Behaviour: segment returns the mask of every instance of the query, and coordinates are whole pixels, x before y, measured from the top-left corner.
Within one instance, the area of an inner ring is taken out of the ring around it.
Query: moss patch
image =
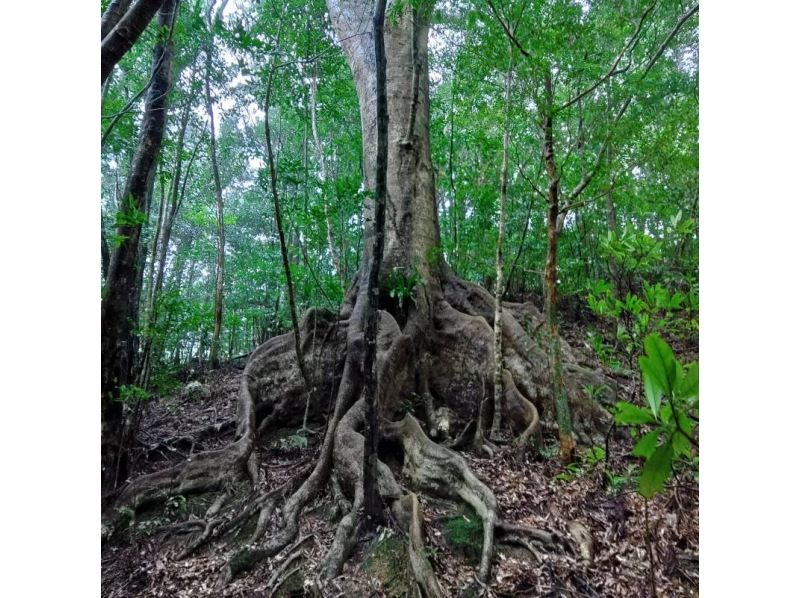
[[[464,509],[460,514],[447,520],[444,526],[444,537],[455,553],[461,554],[471,564],[478,564],[480,560],[483,540],[483,528],[481,520],[472,509]]]
[[[304,596],[304,576],[301,570],[296,571],[285,580],[273,595],[277,598],[290,598],[296,596]]]
[[[389,536],[381,540],[372,550],[365,561],[364,570],[380,581],[387,596],[395,598],[415,597],[415,583],[412,571],[408,560],[407,547],[405,540],[398,536]]]

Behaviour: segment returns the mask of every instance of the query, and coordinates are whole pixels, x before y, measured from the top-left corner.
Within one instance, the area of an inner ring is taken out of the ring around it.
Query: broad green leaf
[[[616,423],[624,425],[634,425],[650,423],[654,423],[655,419],[651,413],[642,408],[627,402],[621,401],[616,404],[616,412],[615,419]]]
[[[679,410],[678,409],[677,417],[677,421],[680,427],[687,435],[691,435],[694,426],[689,418],[686,414]]]
[[[654,430],[649,432],[640,438],[633,450],[633,455],[640,457],[649,458],[655,449],[660,435],[660,430]]]
[[[646,399],[654,416],[658,415],[661,403],[665,390],[660,378],[653,365],[651,360],[645,357],[640,357],[639,361],[644,385]]]
[[[659,383],[667,395],[671,394],[677,376],[676,369],[676,360],[670,347],[659,335],[654,333],[648,336],[645,340],[645,350],[651,365],[653,374],[657,376]]]
[[[652,454],[646,461],[639,479],[639,491],[642,496],[649,499],[662,490],[666,481],[669,477],[671,473],[671,466],[673,458],[673,451],[672,444],[668,442],[657,447]]]

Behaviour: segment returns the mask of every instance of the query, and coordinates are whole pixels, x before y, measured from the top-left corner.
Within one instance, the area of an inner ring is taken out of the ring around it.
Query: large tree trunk
[[[101,20],[101,42],[116,25],[126,12],[132,0],[112,0],[103,14]]]
[[[122,405],[119,401],[121,387],[130,383],[134,358],[132,324],[136,317],[137,305],[137,265],[142,227],[147,210],[147,203],[164,132],[173,54],[172,44],[161,42],[156,45],[153,56],[154,76],[147,98],[137,148],[122,197],[117,235],[122,240],[111,259],[101,307],[101,369],[102,449],[103,487],[107,492],[126,477],[124,451],[120,444],[122,429]],[[159,27],[170,27],[177,9],[178,0],[166,0],[158,16]]]

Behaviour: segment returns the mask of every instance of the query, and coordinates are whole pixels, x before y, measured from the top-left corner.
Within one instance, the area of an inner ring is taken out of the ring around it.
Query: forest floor
[[[695,596],[698,592],[699,490],[697,480],[687,473],[677,475],[663,492],[647,504],[636,492],[636,458],[628,456],[634,441],[628,437],[610,439],[608,459],[583,448],[576,463],[562,468],[557,458],[557,439],[546,431],[541,459],[529,454],[519,460],[510,452],[489,459],[463,454],[478,477],[493,491],[505,520],[566,533],[569,522],[578,521],[590,531],[593,541],[592,559],[556,554],[534,558],[525,549],[500,545],[496,547],[490,588],[493,596],[645,596],[651,593],[646,518],[649,522],[655,583],[659,596]],[[304,596],[303,579],[313,580],[318,565],[334,537],[337,522],[326,517],[331,499],[324,493],[308,506],[301,520],[300,538],[311,535],[303,544],[303,557],[286,570],[300,566],[280,587],[269,589],[270,578],[287,556],[284,552],[236,578],[221,592],[213,587],[231,549],[215,542],[181,561],[176,558],[185,537],[175,534],[175,524],[202,516],[215,497],[172,497],[165,509],[139,515],[129,528],[102,545],[102,596],[110,598],[141,596]],[[169,396],[149,403],[143,411],[133,467],[134,475],[155,471],[199,452],[224,445],[232,439],[234,430],[218,426],[233,419],[243,363],[239,360],[196,377],[211,389],[210,397]],[[446,596],[471,596],[481,540],[479,519],[459,505],[420,494],[428,553]],[[323,587],[323,596],[417,596],[407,563],[403,533],[389,527],[360,542],[340,577]],[[259,462],[270,487],[277,487],[304,465],[314,461],[322,435],[312,436],[306,447],[296,439],[295,430],[275,430],[258,449]],[[569,327],[564,331],[572,347],[580,350],[580,327]],[[635,379],[618,379],[627,388],[621,399],[633,392]],[[248,492],[244,485],[229,492]]]

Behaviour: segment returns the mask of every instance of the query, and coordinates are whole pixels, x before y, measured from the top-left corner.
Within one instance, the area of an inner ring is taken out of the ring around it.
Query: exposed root
[[[271,597],[275,595],[282,584],[293,576],[297,572],[301,571],[302,567],[296,567],[280,578],[274,586],[269,588],[269,596]]]
[[[288,551],[288,556],[275,571],[268,581],[267,588],[272,592],[276,587],[275,585],[289,566],[296,560],[302,556],[302,551],[298,548],[305,542],[313,537],[310,533],[299,539]]]
[[[105,535],[113,534],[125,518],[121,514],[128,509],[135,511],[141,507],[166,501],[170,497],[178,494],[182,495],[222,489],[227,483],[240,479],[249,473],[248,465],[253,449],[255,422],[254,403],[247,378],[250,367],[249,363],[245,370],[245,380],[241,387],[237,408],[237,440],[223,449],[202,452],[189,458],[181,464],[152,474],[143,476],[127,484],[123,489],[113,505],[105,514],[103,526]]]
[[[404,507],[410,514],[408,537],[408,543],[409,559],[413,573],[423,595],[429,598],[442,598],[444,594],[433,571],[431,564],[425,554],[425,546],[423,534],[423,519],[416,494],[412,493],[403,498]]]
[[[537,333],[545,317],[531,304],[504,303],[503,318],[503,331],[504,363],[521,395],[536,406],[540,413],[543,407],[548,413],[554,413],[554,402],[550,394],[548,355],[543,341],[537,338]],[[482,332],[472,325],[482,338],[462,342],[448,334],[448,340],[456,345],[449,349],[448,354],[459,353],[467,354],[474,370],[483,372],[487,357],[472,347],[477,344],[487,349],[492,345],[491,328],[494,316],[494,298],[481,286],[447,275],[442,286],[447,307],[438,311],[439,328],[463,328],[468,320],[479,316],[486,324]],[[600,403],[610,406],[616,399],[616,384],[600,372],[579,365],[568,344],[562,340],[562,354],[574,429],[580,441],[586,444],[596,443],[611,421],[608,411],[585,392],[587,387],[598,388]]]
[[[592,559],[594,550],[593,541],[592,537],[588,529],[582,524],[577,521],[570,521],[567,526],[568,531],[578,547],[578,551],[583,559],[589,561]]]
[[[310,468],[305,468],[284,484],[272,491],[259,494],[255,499],[247,500],[243,509],[229,519],[218,518],[210,519],[207,513],[208,522],[202,534],[190,541],[178,557],[185,558],[210,541],[235,532],[240,529],[257,514],[259,516],[256,528],[250,540],[251,544],[257,541],[262,536],[279,500],[297,487]]]
[[[485,582],[490,573],[494,536],[494,530],[497,519],[497,505],[493,494],[472,472],[463,457],[448,449],[431,441],[424,433],[416,419],[408,413],[401,421],[387,425],[388,429],[399,436],[403,444],[405,455],[404,469],[415,485],[440,495],[459,498],[471,506],[482,519],[484,535],[478,577]]]
[[[359,363],[355,356],[361,355],[359,350],[363,343],[363,335],[359,326],[360,320],[358,316],[361,307],[357,303],[352,312],[357,316],[351,319],[347,331],[348,352],[339,386],[334,412],[330,417],[320,453],[313,470],[300,487],[286,502],[283,509],[283,526],[267,539],[266,543],[247,546],[235,552],[221,572],[217,582],[217,588],[223,588],[238,573],[250,569],[263,559],[272,557],[280,552],[297,537],[300,513],[305,505],[322,489],[327,482],[331,472],[336,435],[339,422],[351,407],[354,399],[360,390],[360,382],[357,375]]]
[[[508,538],[521,537],[537,546],[543,551],[561,553],[567,552],[572,554],[573,550],[568,540],[561,535],[557,533],[517,524],[510,523],[503,520],[498,520],[496,526],[499,538]]]
[[[508,370],[504,370],[504,387],[509,418],[514,428],[525,427],[515,441],[518,454],[522,454],[528,445],[530,439],[534,438],[536,445],[541,446],[541,430],[539,413],[535,405],[521,394],[517,388],[512,375]]]
[[[192,534],[180,556],[184,557],[215,540],[237,533],[258,518],[247,544],[235,550],[219,575],[218,589],[262,560],[282,553],[287,555],[268,583],[270,593],[278,589],[302,555],[297,547],[309,537],[296,541],[302,509],[331,482],[335,517],[340,517],[334,540],[320,565],[320,578],[337,577],[358,539],[363,502],[364,402],[362,396],[363,312],[366,296],[356,281],[340,314],[308,311],[301,324],[301,349],[310,368],[311,387],[320,390],[307,402],[290,334],[271,339],[253,352],[244,371],[237,412],[235,441],[224,449],[199,453],[180,465],[133,481],[123,490],[115,506],[136,509],[180,494],[225,489],[231,481],[249,477],[254,489],[265,485],[254,448],[255,439],[278,423],[297,426],[305,419],[328,423],[316,463],[269,492],[253,492],[221,516],[227,493],[220,496],[201,519],[174,529],[175,533]],[[483,540],[477,579],[487,589],[495,540],[520,544],[536,555],[546,551],[573,551],[571,543],[558,534],[501,521],[493,492],[475,476],[464,459],[451,449],[468,448],[493,458],[499,449],[484,436],[485,423],[493,416],[493,387],[486,388],[493,371],[493,297],[481,288],[448,276],[439,291],[431,284],[413,312],[402,317],[403,327],[386,311],[380,311],[377,364],[379,385],[377,401],[384,419],[384,438],[402,442],[405,472],[416,488],[463,501],[472,507],[482,520]],[[541,413],[547,413],[549,394],[547,355],[534,338],[542,317],[533,306],[507,305],[503,312],[505,426],[517,435],[515,443],[520,453],[541,437]],[[387,464],[378,461],[378,491],[399,522],[408,529],[408,557],[421,594],[436,598],[445,595],[425,554],[422,516],[416,494],[405,495]],[[586,437],[607,414],[599,405],[575,410],[576,430]],[[606,379],[578,365],[565,345],[565,371],[578,377],[568,389],[572,400],[581,381]],[[591,551],[591,540],[570,528],[581,554]],[[430,439],[410,410],[424,416]],[[456,426],[463,431],[451,442],[450,430]]]
[[[334,456],[334,467],[337,477],[351,492],[354,498],[351,509],[341,519],[333,542],[321,565],[322,577],[328,579],[338,576],[346,560],[355,545],[360,529],[360,512],[363,506],[364,495],[363,488],[363,435],[356,431],[364,422],[364,399],[359,399],[342,419],[337,429]],[[391,471],[383,462],[378,461],[378,493],[393,509],[397,514],[398,507],[397,500],[401,495],[401,490]]]

